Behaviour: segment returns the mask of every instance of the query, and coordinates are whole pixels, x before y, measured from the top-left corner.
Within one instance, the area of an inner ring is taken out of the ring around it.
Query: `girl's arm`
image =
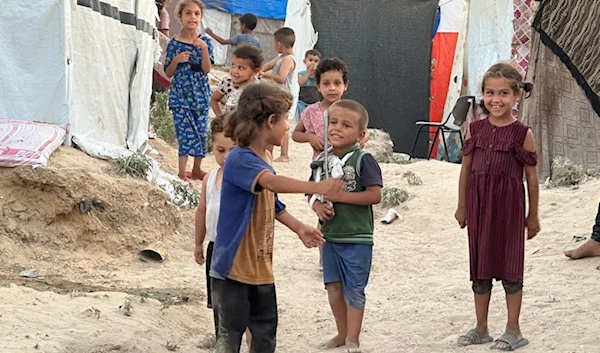
[[[458,206],[460,208],[466,208],[467,204],[467,197],[468,185],[471,171],[472,161],[472,154],[463,155],[462,164],[459,181]]]
[[[341,194],[343,187],[343,181],[336,179],[328,179],[319,183],[304,181],[282,176],[276,175],[267,171],[262,173],[258,178],[257,182],[265,189],[269,190],[275,193],[287,193],[310,194],[316,194],[323,195],[328,199],[337,197],[340,192]]]
[[[539,189],[538,178],[537,174],[537,170],[536,166],[525,165],[525,173],[527,184],[529,204],[529,217],[533,217],[538,218]],[[526,136],[523,146],[524,149],[531,152],[535,152],[535,141],[533,133],[530,129]]]
[[[195,221],[195,252],[196,262],[200,263],[200,264],[204,262],[203,245],[205,239],[206,233],[206,191],[207,187],[208,177],[205,177],[202,183],[201,194],[199,204],[196,212]],[[201,255],[199,258],[199,253]]]
[[[188,62],[190,53],[188,52],[182,52],[173,58],[173,59],[166,69],[165,73],[168,78],[172,78],[174,75],[177,69],[178,64],[182,62]]]
[[[306,133],[306,130],[303,122],[299,121],[296,126],[292,134],[292,139],[293,141],[301,143],[306,142],[310,142],[310,136],[313,136],[311,135]]]
[[[220,116],[222,113],[222,111],[220,103],[223,97],[224,97],[223,93],[218,90],[216,90],[212,95],[210,100],[210,104],[212,109],[216,116]]]
[[[262,75],[266,78],[271,79],[280,84],[283,84],[285,81],[290,72],[294,69],[294,61],[289,57],[285,57],[283,60],[280,72],[277,74],[262,72],[264,73]]]
[[[210,73],[211,69],[211,60],[209,52],[208,45],[206,44],[202,46],[201,45],[202,57],[202,69],[205,75],[209,75],[207,74]],[[203,42],[205,41],[200,40]]]
[[[167,29],[160,29],[159,32],[160,32],[166,36],[169,37],[169,30]]]
[[[368,186],[364,191],[358,192],[343,192],[338,195],[338,197],[332,198],[328,198],[329,201],[357,205],[372,205],[379,204],[381,200],[381,186],[374,185],[372,186]]]
[[[312,227],[307,226],[299,221],[292,215],[286,211],[284,211],[279,214],[276,217],[277,220],[298,235],[306,247],[315,247],[321,245],[324,241],[322,233],[318,230]]]

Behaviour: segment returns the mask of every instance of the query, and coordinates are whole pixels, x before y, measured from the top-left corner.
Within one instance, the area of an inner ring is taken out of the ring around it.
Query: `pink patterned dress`
[[[487,118],[470,123],[470,137],[464,144],[464,155],[472,154],[472,164],[468,187],[467,204],[467,223],[469,240],[470,270],[471,280],[497,279],[515,283],[522,283],[524,269],[525,191],[523,179],[525,165],[535,166],[537,162],[537,154],[524,149],[523,144],[529,128],[519,121],[501,127],[493,125]]]
[[[310,105],[302,112],[301,116],[301,120],[305,128],[306,133],[315,135],[323,139],[324,137],[324,110],[319,102]],[[313,156],[313,160],[323,151],[314,151]]]

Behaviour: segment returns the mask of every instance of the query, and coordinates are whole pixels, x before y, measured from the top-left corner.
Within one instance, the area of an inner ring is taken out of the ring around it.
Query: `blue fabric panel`
[[[213,9],[238,15],[242,15],[249,12],[254,13],[257,17],[264,18],[281,20],[285,20],[287,4],[287,0],[271,0],[267,1],[263,0],[203,0],[203,4],[209,9]]]

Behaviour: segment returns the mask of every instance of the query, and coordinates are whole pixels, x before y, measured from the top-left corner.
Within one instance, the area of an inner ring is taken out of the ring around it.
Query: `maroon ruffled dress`
[[[463,153],[472,155],[472,164],[467,196],[467,223],[469,240],[470,270],[471,280],[497,279],[515,283],[523,283],[525,230],[525,189],[523,179],[525,165],[535,166],[537,162],[537,154],[524,149],[523,144],[529,128],[519,121],[501,127],[492,125],[487,118],[470,123],[470,138],[465,141]]]

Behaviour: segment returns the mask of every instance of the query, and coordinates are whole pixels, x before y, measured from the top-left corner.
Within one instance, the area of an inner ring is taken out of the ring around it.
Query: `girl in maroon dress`
[[[465,142],[459,185],[459,200],[455,216],[460,226],[468,228],[470,265],[470,275],[474,297],[477,322],[475,327],[458,338],[458,345],[466,345],[488,343],[493,341],[488,332],[487,319],[493,279],[501,280],[506,294],[508,317],[505,333],[493,343],[492,349],[511,351],[529,343],[521,334],[519,323],[523,282],[525,228],[527,228],[527,238],[531,239],[539,232],[538,205],[539,192],[536,168],[537,160],[532,130],[512,116],[512,107],[521,99],[521,90],[529,92],[533,85],[523,82],[520,73],[508,64],[501,63],[492,66],[485,74],[482,82],[483,103],[482,107],[487,117],[470,124],[470,133]],[[526,176],[529,205],[527,217],[525,204],[524,171]]]

